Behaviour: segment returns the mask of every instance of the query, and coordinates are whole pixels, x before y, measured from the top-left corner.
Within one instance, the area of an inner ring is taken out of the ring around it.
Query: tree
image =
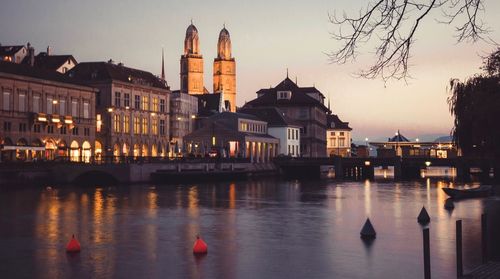
[[[482,70],[485,72],[462,82],[457,79],[450,80],[451,95],[448,99],[451,114],[455,117],[452,134],[455,141],[461,149],[464,156],[472,156],[491,157],[500,160],[500,53],[500,48],[484,59]]]
[[[333,38],[341,43],[341,47],[327,54],[331,62],[342,64],[355,59],[360,46],[375,41],[375,63],[367,69],[360,72],[359,76],[372,79],[380,77],[386,82],[391,79],[406,79],[408,75],[408,65],[412,46],[415,41],[416,34],[423,21],[428,19],[431,11],[439,10],[443,13],[439,22],[454,25],[458,42],[469,41],[475,42],[481,40],[494,44],[497,44],[488,37],[489,29],[481,19],[481,13],[485,11],[483,0],[370,0],[365,9],[360,10],[359,15],[352,17],[344,13],[340,18],[335,15],[329,15],[330,22],[337,26],[337,30],[331,33]]]

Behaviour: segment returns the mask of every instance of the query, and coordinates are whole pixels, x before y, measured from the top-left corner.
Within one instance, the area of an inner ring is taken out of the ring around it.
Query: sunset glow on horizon
[[[353,128],[353,139],[390,137],[399,129],[408,139],[430,134],[448,135],[453,125],[447,102],[447,86],[451,78],[464,79],[480,72],[482,57],[494,51],[495,47],[484,42],[456,44],[454,26],[436,23],[437,13],[429,17],[419,29],[411,56],[410,79],[385,83],[380,80],[366,80],[355,77],[354,73],[360,69],[368,67],[373,58],[369,48],[359,55],[357,61],[343,65],[331,65],[325,53],[339,46],[329,33],[335,29],[328,21],[328,13],[356,12],[365,7],[367,1],[329,1],[321,0],[307,1],[254,1],[250,2],[228,1],[165,1],[153,0],[145,2],[131,1],[69,1],[51,0],[41,1],[17,0],[2,4],[0,12],[0,24],[5,27],[0,32],[0,44],[5,45],[33,44],[37,53],[50,46],[55,54],[72,54],[78,62],[113,60],[160,76],[162,46],[165,50],[166,79],[173,90],[179,89],[179,62],[183,49],[184,36],[191,19],[199,31],[201,53],[204,59],[205,87],[212,92],[212,62],[216,56],[218,34],[224,23],[231,35],[233,56],[236,60],[237,80],[237,105],[241,106],[246,102],[257,97],[255,91],[276,85],[285,78],[287,69],[292,80],[297,80],[299,86],[315,86],[330,100],[332,111]],[[500,2],[486,0],[483,20],[492,30],[489,37],[500,42],[500,25],[496,17],[500,12]]]

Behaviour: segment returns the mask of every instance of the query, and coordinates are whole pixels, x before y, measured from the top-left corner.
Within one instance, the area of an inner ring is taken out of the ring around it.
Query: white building
[[[349,123],[341,121],[337,115],[333,114],[329,114],[327,117],[327,128],[326,132],[327,148],[327,156],[333,156],[350,157],[351,153],[351,134],[352,128],[349,127]]]
[[[279,143],[278,155],[284,155],[294,157],[300,157],[300,129],[301,125],[296,123],[291,119],[285,116],[279,109],[270,107],[268,108],[248,108],[242,109],[238,112],[255,115],[268,123],[268,134],[280,140]]]

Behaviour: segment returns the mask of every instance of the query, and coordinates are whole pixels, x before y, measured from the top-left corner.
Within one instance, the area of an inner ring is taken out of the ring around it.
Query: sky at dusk
[[[325,53],[339,46],[328,33],[335,29],[328,21],[328,13],[356,12],[366,5],[367,1],[331,0],[224,1],[158,0],[85,1],[73,0],[3,0],[0,9],[0,43],[4,45],[32,43],[38,53],[50,45],[54,54],[73,54],[78,61],[121,61],[127,66],[148,71],[158,75],[161,71],[161,48],[165,47],[165,64],[167,80],[173,90],[179,88],[179,64],[186,29],[192,19],[199,31],[201,51],[204,57],[205,86],[212,91],[212,66],[219,32],[224,22],[231,35],[232,51],[237,63],[237,106],[256,97],[257,90],[278,84],[285,76],[288,67],[291,79],[297,78],[299,86],[316,86],[331,102],[331,109],[352,127],[354,139],[390,137],[397,129],[410,138],[428,134],[449,134],[452,124],[446,100],[449,95],[447,88],[450,78],[465,78],[480,71],[481,58],[494,50],[493,46],[481,42],[474,44],[456,44],[453,26],[435,23],[440,12],[432,14],[418,31],[412,55],[410,73],[413,79],[384,83],[380,80],[367,80],[355,78],[353,73],[371,62],[370,49],[366,49],[355,62],[344,65],[331,65]],[[486,12],[480,15],[492,29],[491,38],[500,43],[500,1],[485,0]]]

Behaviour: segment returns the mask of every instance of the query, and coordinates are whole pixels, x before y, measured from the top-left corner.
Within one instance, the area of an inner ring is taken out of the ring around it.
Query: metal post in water
[[[425,228],[424,230],[423,228],[423,239],[424,259],[424,277],[425,279],[429,279],[431,278],[430,259],[430,245],[429,228]]]
[[[457,278],[461,278],[463,275],[463,271],[462,242],[462,220],[457,220],[456,223],[456,251],[457,271]]]

